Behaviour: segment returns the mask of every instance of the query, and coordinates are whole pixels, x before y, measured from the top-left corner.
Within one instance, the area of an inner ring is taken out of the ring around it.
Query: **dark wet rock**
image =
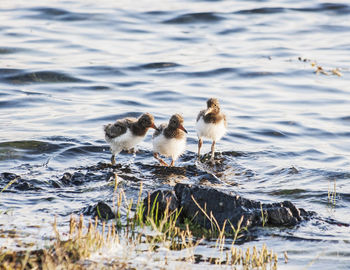
[[[157,166],[153,166],[153,168],[152,172],[157,175],[163,176],[166,175],[166,176],[174,174],[175,175],[186,175],[186,168],[182,167],[177,167]]]
[[[187,168],[185,167],[175,167],[177,166],[170,167],[159,165],[154,165],[144,164],[140,162],[137,162],[136,165],[141,167],[142,170],[145,170],[150,171],[157,176],[161,176],[178,175],[186,175],[187,171]]]
[[[170,201],[171,211],[176,208],[181,209],[181,218],[186,218],[199,225],[207,229],[212,228],[212,223],[208,217],[212,217],[212,221],[215,219],[221,229],[227,221],[225,231],[232,232],[231,225],[237,228],[237,225],[243,216],[243,220],[241,226],[249,228],[266,225],[277,226],[293,226],[304,220],[308,219],[313,214],[302,209],[298,209],[292,202],[286,201],[279,203],[267,204],[263,204],[257,201],[247,199],[235,194],[229,194],[209,187],[193,186],[185,184],[177,184],[175,187],[175,194],[171,191],[157,190],[144,200],[144,204],[152,205],[156,198],[159,203],[159,210],[162,211],[165,207],[167,202]],[[203,211],[207,212],[204,215]]]
[[[220,179],[217,178],[214,174],[206,173],[204,174],[203,175],[199,177],[199,183],[206,183],[215,184],[219,184],[221,183]]]
[[[206,213],[210,216],[212,214],[221,227],[227,219],[235,228],[243,215],[242,227],[248,227],[265,225],[282,226],[292,226],[309,217],[309,213],[305,211],[300,211],[292,202],[286,201],[281,203],[263,204],[257,201],[246,199],[237,195],[233,195],[222,192],[212,188],[185,185],[183,184],[177,184],[174,189],[179,200],[185,216],[192,217],[196,215],[195,220],[197,223],[205,227],[211,226],[207,218],[198,207],[197,203],[202,209],[206,209]]]
[[[21,178],[20,176],[12,173],[9,173],[5,172],[0,174],[0,190],[4,189],[4,193],[5,192],[9,190],[28,191],[38,191],[42,189],[37,185],[41,182],[35,179],[29,180]]]
[[[110,220],[108,219],[113,219],[116,217],[110,206],[105,203],[106,202],[101,201],[96,204],[97,205],[92,206],[88,206],[87,208],[83,210],[83,214],[86,215],[91,215],[92,217],[96,217],[96,216],[101,219]]]
[[[99,181],[102,179],[106,179],[106,180],[110,179],[110,177],[115,175],[111,172],[103,173],[97,173],[89,171],[83,173],[79,171],[77,171],[72,174],[68,172],[64,173],[62,177],[60,179],[58,183],[54,184],[54,186],[59,187],[61,187],[61,183],[64,186],[79,186],[91,181]]]
[[[155,209],[158,209],[158,213],[157,215],[160,219],[162,216],[162,212],[163,214],[168,206],[169,213],[175,211],[180,208],[179,207],[179,202],[174,191],[162,190],[158,190],[150,194],[144,199],[143,203],[145,207],[144,214],[144,218],[151,215],[156,216],[156,211]],[[155,210],[154,211],[153,215],[151,212],[153,208]]]
[[[61,186],[58,182],[54,181],[49,182],[51,183],[52,187],[57,188],[61,188]]]
[[[84,174],[80,172],[74,172],[73,174],[66,172],[62,177],[60,180],[61,183],[66,186],[74,185],[78,186],[83,184],[86,178]]]
[[[142,179],[139,178],[134,176],[134,175],[121,174],[117,174],[117,177],[120,178],[121,178],[127,181],[136,182],[142,182]],[[111,175],[111,177],[113,176],[115,175]]]
[[[120,169],[122,168],[122,164],[116,163],[118,164],[113,165],[110,163],[101,162],[97,163],[98,164],[85,168],[88,169],[90,171],[98,171],[108,169]]]
[[[85,175],[83,173],[79,172],[74,172],[73,175],[72,175],[70,180],[71,184],[75,185],[79,186],[77,185],[82,185],[85,181]]]
[[[71,174],[66,172],[66,174],[65,172],[60,180],[61,183],[65,185],[69,185],[71,182],[72,176]]]
[[[246,156],[248,155],[243,152],[231,151],[224,151],[220,153],[222,154],[220,155],[224,156],[239,157]],[[219,152],[218,154],[220,154]]]
[[[14,184],[13,187],[18,190],[23,191],[34,190],[38,190],[38,188],[34,187],[34,185],[25,181],[20,181],[22,182],[16,183]]]
[[[5,173],[1,173],[0,176],[0,180],[4,180],[8,182],[13,180],[17,178],[19,178],[21,177],[13,173],[3,172]]]

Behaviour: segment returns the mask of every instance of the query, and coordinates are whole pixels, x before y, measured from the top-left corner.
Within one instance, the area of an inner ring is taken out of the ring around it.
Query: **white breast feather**
[[[216,124],[212,123],[205,123],[203,117],[200,117],[200,118],[196,124],[196,126],[197,136],[200,138],[204,137],[210,139],[214,141],[217,141],[221,139],[225,133],[226,132],[226,128],[223,120]]]
[[[141,142],[144,137],[145,136],[134,136],[128,128],[126,133],[115,138],[111,139],[106,136],[106,141],[110,144],[111,150],[113,154],[117,154],[123,150],[128,150],[134,147],[140,142]]]
[[[154,152],[156,152],[167,157],[172,157],[173,160],[175,160],[185,151],[186,145],[186,137],[185,137],[181,139],[174,139],[176,138],[169,139],[167,138],[162,134],[159,135],[153,138],[153,148]]]

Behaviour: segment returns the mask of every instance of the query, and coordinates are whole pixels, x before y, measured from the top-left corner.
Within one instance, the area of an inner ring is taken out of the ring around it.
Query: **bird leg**
[[[115,155],[113,154],[111,158],[111,164],[114,165],[116,164]]]
[[[174,162],[175,162],[173,158],[170,165],[172,168],[174,166]]]
[[[127,150],[128,154],[135,154],[136,152],[135,148],[131,148]]]
[[[153,153],[153,156],[162,164],[160,165],[169,166],[168,164],[161,159],[158,155],[158,153]]]
[[[202,146],[203,142],[201,138],[199,138],[198,145],[198,158],[200,158],[200,150]]]
[[[213,141],[211,147],[211,159],[213,162],[214,158],[215,144],[217,142]]]

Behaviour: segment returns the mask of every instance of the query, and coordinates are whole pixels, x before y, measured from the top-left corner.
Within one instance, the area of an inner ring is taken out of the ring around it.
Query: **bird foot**
[[[152,154],[154,155],[154,159],[155,158],[159,161],[161,165],[165,166],[169,166],[166,162],[159,157],[157,153]]]
[[[129,154],[136,154],[136,149],[134,148],[130,148],[132,149],[128,149],[127,152]]]
[[[159,160],[159,161],[161,165],[169,167],[169,166],[166,162],[162,161]]]
[[[116,162],[114,154],[111,158],[111,165],[114,166],[116,165]]]

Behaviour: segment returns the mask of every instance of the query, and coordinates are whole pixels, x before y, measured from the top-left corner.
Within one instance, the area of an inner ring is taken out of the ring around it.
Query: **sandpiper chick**
[[[135,118],[126,118],[118,120],[114,123],[107,124],[104,127],[105,138],[106,142],[110,144],[112,154],[111,161],[112,165],[116,165],[115,156],[123,150],[130,150],[140,142],[142,141],[150,127],[156,129],[156,126],[154,124],[154,118],[150,113],[146,113],[142,115],[137,119]]]
[[[200,156],[200,150],[202,146],[203,142],[202,137],[207,138],[212,140],[211,153],[211,161],[213,161],[214,157],[215,143],[222,138],[226,131],[227,123],[225,114],[220,112],[220,105],[218,99],[214,98],[207,99],[207,109],[200,111],[197,117],[196,124],[196,128],[198,139],[199,139],[198,144],[198,159]]]
[[[168,164],[161,159],[158,155],[158,153],[167,157],[171,157],[172,159],[170,166],[173,166],[176,159],[185,151],[186,143],[186,136],[187,130],[183,126],[183,120],[182,116],[178,114],[174,114],[170,119],[168,125],[164,124],[160,125],[153,135],[153,147],[154,157],[163,165],[168,166]]]

